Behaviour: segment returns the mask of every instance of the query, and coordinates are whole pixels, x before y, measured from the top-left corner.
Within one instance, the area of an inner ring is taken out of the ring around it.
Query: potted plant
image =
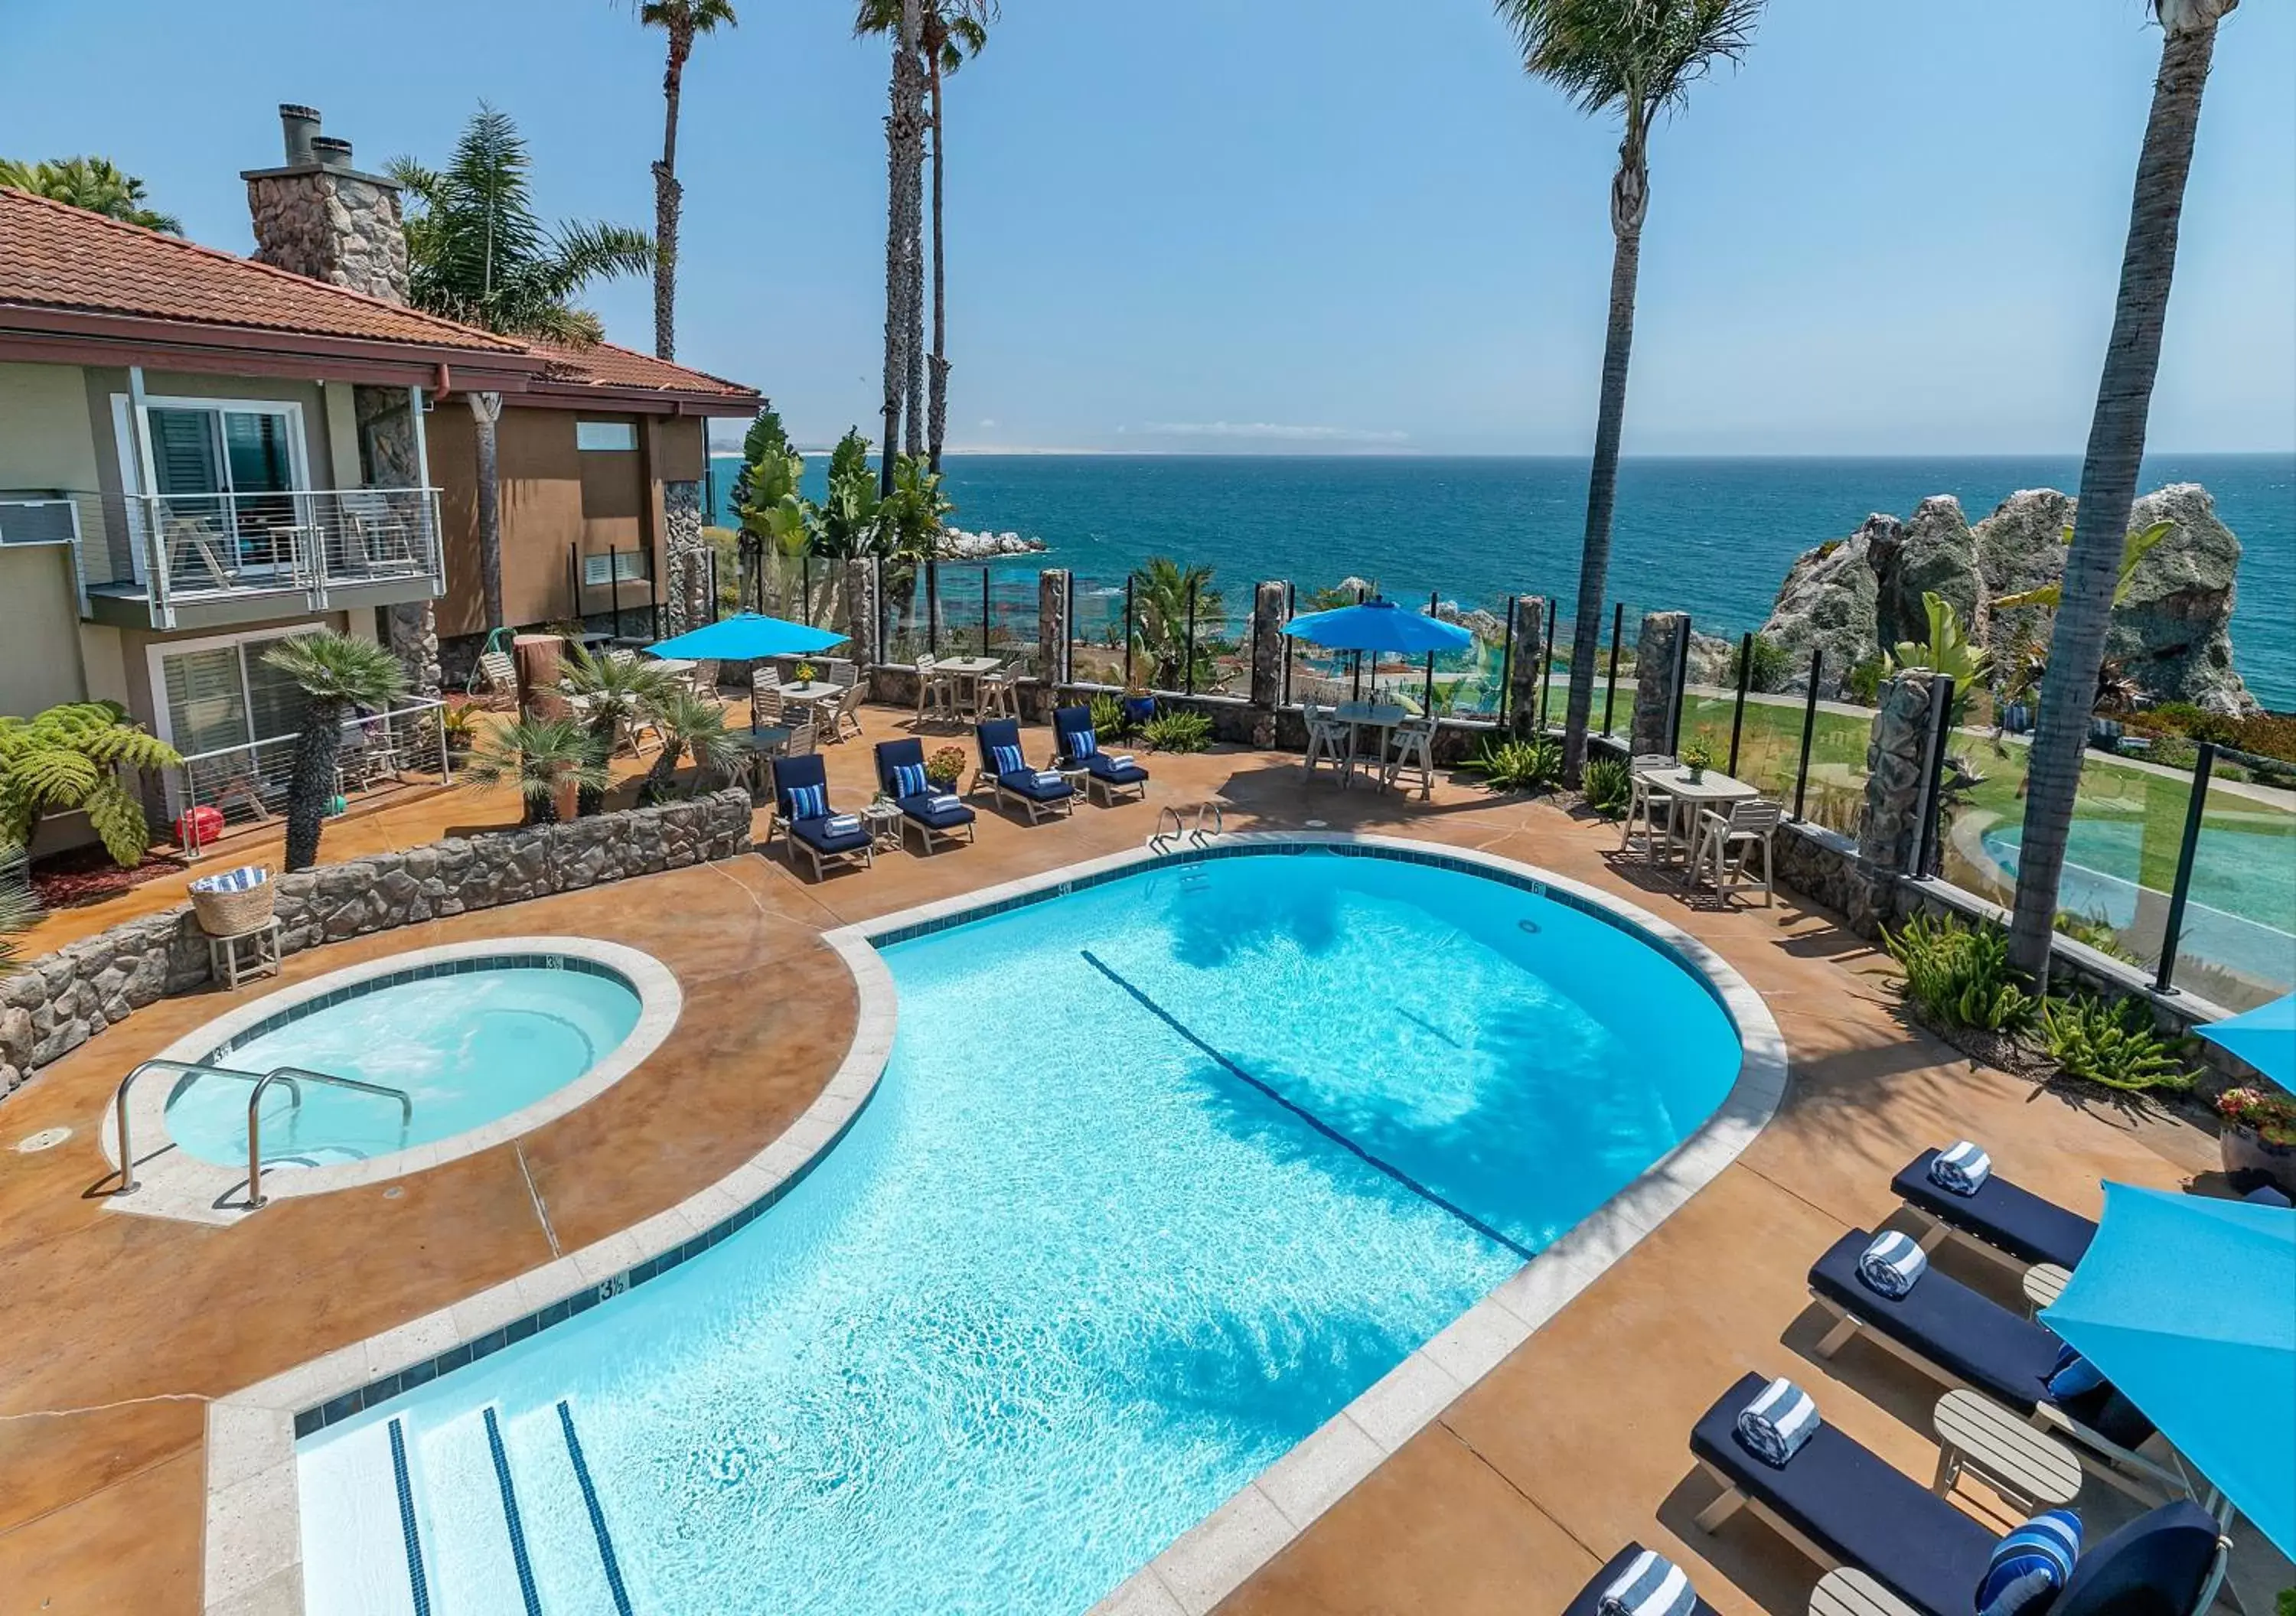
[[[929,755],[924,765],[928,779],[936,787],[945,790],[953,788],[961,779],[967,763],[967,755],[962,748],[952,746],[939,748]]]
[[[1681,750],[1680,759],[1686,771],[1687,779],[1690,783],[1696,784],[1702,780],[1704,770],[1714,763],[1714,755],[1710,747],[1702,740],[1694,740]]]
[[[2223,1124],[2219,1143],[2224,1170],[2236,1188],[2253,1188],[2252,1180],[2259,1178],[2292,1196],[2296,1196],[2296,1099],[2251,1086],[2227,1089],[2217,1100],[2217,1109]]]
[[[476,747],[479,737],[478,709],[472,704],[451,705],[444,709],[440,721],[442,732],[450,760],[458,765],[465,761]]]
[[[817,671],[814,665],[808,661],[800,660],[797,665],[795,671],[795,682],[801,684],[809,684],[816,679]]]

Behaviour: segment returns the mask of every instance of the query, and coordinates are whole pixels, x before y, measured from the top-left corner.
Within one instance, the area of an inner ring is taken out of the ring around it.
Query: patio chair
[[[1390,787],[1400,783],[1406,774],[1415,774],[1423,801],[1431,799],[1432,767],[1431,749],[1438,722],[1431,716],[1404,721],[1394,727],[1390,756],[1383,761],[1382,783]]]
[[[953,720],[955,713],[955,681],[948,675],[937,672],[937,659],[930,654],[920,654],[916,659],[917,692],[915,714],[917,719]]]
[[[1630,1542],[1595,1572],[1593,1578],[1566,1606],[1562,1616],[1600,1616],[1602,1596],[1611,1584],[1625,1573],[1632,1563],[1645,1549],[1639,1542]],[[1692,1591],[1695,1603],[1693,1616],[1716,1616],[1714,1609],[1697,1595],[1694,1587]]]
[[[863,736],[864,727],[858,714],[866,693],[865,688],[856,682],[846,687],[840,697],[832,703],[821,703],[820,710],[828,726],[827,739],[833,742],[842,741],[849,728],[854,737]]]
[[[1754,1456],[1737,1433],[1737,1416],[1767,1387],[1766,1376],[1750,1374],[1733,1385],[1696,1424],[1689,1440],[1693,1454],[1725,1491],[1695,1517],[1699,1528],[1710,1533],[1747,1506],[1818,1563],[1861,1570],[1924,1616],[1976,1616],[1976,1596],[2000,1536],[1830,1424],[1822,1424],[1783,1465],[1775,1466]],[[2057,1616],[2195,1616],[2213,1590],[2226,1549],[2217,1522],[2188,1499],[2158,1506],[2085,1549],[2047,1612]]]
[[[1104,805],[1112,805],[1124,794],[1144,801],[1151,775],[1127,753],[1107,753],[1100,748],[1088,706],[1072,706],[1055,709],[1053,717],[1057,758],[1061,768],[1086,770],[1087,796],[1097,790]]]
[[[759,667],[751,673],[753,727],[781,723],[784,718],[785,700],[778,682],[767,669]]]
[[[1303,704],[1302,711],[1307,729],[1307,747],[1304,763],[1305,776],[1311,781],[1319,763],[1328,765],[1339,777],[1343,788],[1350,779],[1355,764],[1352,750],[1352,727],[1338,719],[1335,711],[1311,702]]]
[[[790,725],[788,738],[780,750],[780,756],[796,756],[813,755],[817,752],[818,732],[815,721],[808,717]]]
[[[1629,849],[1638,821],[1644,826],[1646,857],[1653,864],[1660,861],[1663,847],[1670,845],[1674,797],[1652,786],[1644,778],[1643,770],[1669,767],[1677,761],[1669,754],[1635,755],[1630,760],[1630,797],[1623,820],[1619,853],[1623,855]]]
[[[790,846],[789,861],[794,869],[797,852],[801,848],[811,859],[816,883],[824,878],[829,862],[860,862],[865,868],[873,866],[873,838],[857,815],[832,813],[829,804],[824,766],[818,755],[777,758],[771,766],[775,811],[768,830],[768,846],[776,833],[786,833]]]
[[[481,694],[489,700],[504,699],[515,705],[519,696],[519,684],[515,661],[507,651],[482,652],[478,658],[472,682],[472,694]]]
[[[1939,1151],[1934,1148],[1923,1152],[1896,1175],[1890,1188],[1925,1224],[1920,1241],[1924,1250],[1934,1250],[1948,1238],[1957,1238],[1991,1257],[2022,1267],[2045,1262],[2069,1269],[2075,1268],[2095,1236],[2098,1225],[2004,1179],[1997,1171],[1988,1174],[1975,1194],[1964,1196],[1943,1190],[1929,1174]]]
[[[980,717],[1018,717],[1018,673],[1013,670],[981,674],[975,682],[975,702]]]
[[[1726,816],[1712,809],[1700,814],[1686,884],[1694,888],[1703,869],[1710,866],[1718,906],[1726,906],[1729,894],[1742,889],[1759,888],[1767,909],[1774,903],[1774,838],[1783,818],[1783,805],[1774,801],[1759,799],[1732,804]],[[1759,848],[1764,873],[1759,883],[1751,879],[1747,870],[1756,848]]]
[[[932,785],[924,774],[923,744],[914,738],[878,742],[873,750],[880,788],[900,810],[905,834],[912,827],[917,831],[925,853],[930,854],[939,842],[962,840],[969,844],[976,839],[976,812],[950,793]]]
[[[1857,1277],[1859,1257],[1874,1236],[1855,1228],[1841,1237],[1808,1270],[1809,1294],[1836,1322],[1815,1349],[1817,1358],[1830,1360],[1851,1337],[1863,1333],[1919,1369],[1950,1384],[1968,1387],[2027,1416],[2032,1424],[2070,1440],[2088,1473],[2148,1503],[2190,1493],[2187,1483],[2175,1470],[2137,1451],[2156,1432],[2151,1421],[2108,1383],[2076,1397],[2058,1398],[2047,1389],[2064,1344],[2055,1334],[1931,1267],[1902,1297],[1885,1297]]]
[[[1021,750],[1019,723],[1009,718],[984,721],[975,729],[980,764],[972,786],[976,791],[983,783],[992,785],[999,805],[1015,804],[1025,810],[1033,826],[1045,812],[1073,813],[1074,788],[1057,773],[1030,769]]]

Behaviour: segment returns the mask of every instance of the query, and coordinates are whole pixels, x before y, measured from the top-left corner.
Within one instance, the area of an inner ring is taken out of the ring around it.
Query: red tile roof
[[[574,348],[536,341],[527,346],[549,362],[543,379],[549,383],[621,388],[640,388],[669,393],[713,394],[738,399],[756,399],[756,389],[603,341],[586,348]]]
[[[291,273],[18,191],[0,189],[0,304],[143,317],[213,327],[234,327],[507,354],[523,352],[521,343]]]

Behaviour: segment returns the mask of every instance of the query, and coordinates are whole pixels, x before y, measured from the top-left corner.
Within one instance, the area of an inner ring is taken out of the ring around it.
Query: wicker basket
[[[217,937],[234,936],[261,928],[274,918],[276,886],[266,867],[258,882],[241,889],[201,890],[196,883],[189,894],[198,922],[205,934]]]

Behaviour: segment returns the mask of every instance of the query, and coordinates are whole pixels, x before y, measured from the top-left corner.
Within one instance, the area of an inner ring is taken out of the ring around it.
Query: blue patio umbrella
[[[690,631],[647,648],[653,656],[712,661],[752,661],[771,657],[802,655],[823,651],[848,641],[849,635],[747,611]]]
[[[1473,634],[1464,627],[1403,608],[1381,597],[1361,603],[1295,617],[1283,627],[1283,633],[1337,650],[1420,654],[1462,650],[1473,645]]]
[[[2296,994],[2289,994],[2241,1015],[2196,1027],[2197,1033],[2239,1057],[2275,1082],[2285,1087],[2296,1086]]]
[[[2107,1183],[2100,1229],[2059,1301],[2041,1315],[2042,1321],[2079,1351],[2159,1428],[2164,1437],[2284,1553],[2296,1553],[2296,1211]]]

